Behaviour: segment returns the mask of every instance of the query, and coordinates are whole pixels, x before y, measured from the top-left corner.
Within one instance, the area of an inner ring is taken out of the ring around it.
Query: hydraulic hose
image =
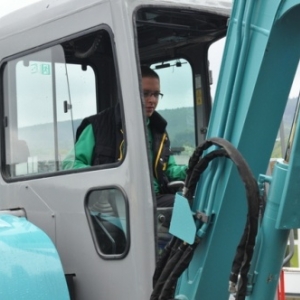
[[[160,294],[161,296],[162,289],[166,281],[178,262],[182,256],[187,246],[187,244],[185,244],[181,242],[181,243],[172,257],[170,257],[160,275],[154,287],[153,291],[151,295],[150,300],[159,300]]]
[[[190,246],[190,245],[186,247],[180,259],[174,268],[169,275],[167,280],[165,282],[160,296],[157,300],[166,300],[173,299],[174,297],[175,289],[178,278],[179,278],[188,266],[193,256],[194,250],[195,250],[198,243],[194,243],[194,244]]]
[[[201,145],[197,151],[198,155],[212,145],[215,145],[223,148],[226,152],[228,156],[235,164],[238,170],[240,176],[245,185],[248,204],[248,213],[244,233],[238,246],[236,255],[234,259],[230,281],[236,282],[239,274],[240,276],[240,282],[238,291],[236,297],[237,300],[241,300],[245,299],[247,286],[247,276],[250,266],[250,262],[252,258],[258,226],[258,222],[261,199],[260,200],[259,189],[257,183],[253,176],[251,171],[246,162],[238,151],[226,140],[219,138],[213,138],[208,140],[202,145]],[[186,181],[187,185],[187,196],[188,200],[194,192],[195,187],[194,180],[197,179],[192,177],[200,175],[195,172],[189,172],[190,179],[188,177]],[[195,166],[196,157],[194,157],[192,163],[193,166]]]
[[[183,193],[191,205],[197,184],[201,175],[205,170],[213,159],[223,157],[231,159],[236,166],[241,179],[245,185],[248,207],[248,211],[247,220],[243,236],[239,245],[240,249],[239,254],[241,258],[241,262],[237,270],[242,279],[242,285],[239,292],[239,300],[244,299],[247,285],[247,276],[253,252],[258,226],[259,211],[261,202],[260,198],[258,185],[248,165],[238,150],[229,142],[221,138],[211,138],[199,146],[194,152],[189,161]],[[154,289],[152,294],[150,300],[165,300],[173,298],[177,280],[188,266],[192,258],[194,252],[200,240],[199,237],[194,244],[190,246],[178,239],[176,242],[172,241],[176,247],[174,254],[170,254],[170,250],[166,248],[167,254],[164,262],[157,266],[153,281],[154,285]],[[213,146],[220,147],[210,152],[202,157],[204,151]],[[181,243],[179,247],[176,246]]]
[[[179,245],[180,240],[173,236],[172,238],[166,246],[163,252],[159,258],[156,264],[156,268],[153,277],[153,288],[154,288],[168,260],[172,255],[175,247],[175,250]]]

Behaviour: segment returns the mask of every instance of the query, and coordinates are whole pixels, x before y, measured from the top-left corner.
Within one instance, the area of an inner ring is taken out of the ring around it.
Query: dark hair
[[[147,66],[141,66],[141,69],[142,77],[148,77],[155,78],[159,79],[159,76],[158,75],[154,70]]]

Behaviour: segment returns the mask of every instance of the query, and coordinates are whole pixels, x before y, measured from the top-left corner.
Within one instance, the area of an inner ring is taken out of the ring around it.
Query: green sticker
[[[31,74],[36,74],[38,73],[44,75],[50,75],[51,73],[51,64],[47,63],[40,63],[42,64],[36,63],[31,63]]]
[[[50,70],[50,64],[41,64],[40,67],[40,73],[43,75],[50,75],[51,71]]]

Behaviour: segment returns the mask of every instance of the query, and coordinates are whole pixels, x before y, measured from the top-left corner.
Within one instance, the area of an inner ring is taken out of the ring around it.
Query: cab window
[[[126,254],[129,248],[129,223],[127,201],[124,195],[120,189],[111,186],[110,188],[91,190],[87,196],[85,205],[87,217],[90,227],[96,250],[100,256],[106,259],[121,258]]]
[[[158,105],[157,110],[168,122],[168,132],[171,143],[171,150],[177,164],[187,164],[190,157],[194,150],[196,145],[195,138],[194,102],[193,87],[193,79],[191,67],[188,61],[184,59],[178,59],[155,64],[151,66],[158,74],[160,78],[160,85],[163,96]]]
[[[76,140],[76,131],[83,118],[87,117],[107,108],[116,105],[119,99],[118,94],[114,57],[110,35],[107,31],[102,29],[82,36],[78,36],[53,46],[12,59],[7,61],[3,69],[4,113],[5,127],[4,131],[5,141],[5,167],[3,171],[6,178],[17,178],[27,176],[39,176],[71,169],[75,158],[74,147]],[[67,159],[69,163],[67,169],[64,163]]]

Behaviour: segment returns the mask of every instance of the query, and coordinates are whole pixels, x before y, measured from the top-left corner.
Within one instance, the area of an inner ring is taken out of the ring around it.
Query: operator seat
[[[30,156],[30,154],[28,146],[25,140],[23,140],[15,139],[11,144],[10,158],[9,162],[10,162],[7,166],[9,173],[13,176],[19,175],[19,173],[23,174],[27,174],[28,172],[28,159]]]

